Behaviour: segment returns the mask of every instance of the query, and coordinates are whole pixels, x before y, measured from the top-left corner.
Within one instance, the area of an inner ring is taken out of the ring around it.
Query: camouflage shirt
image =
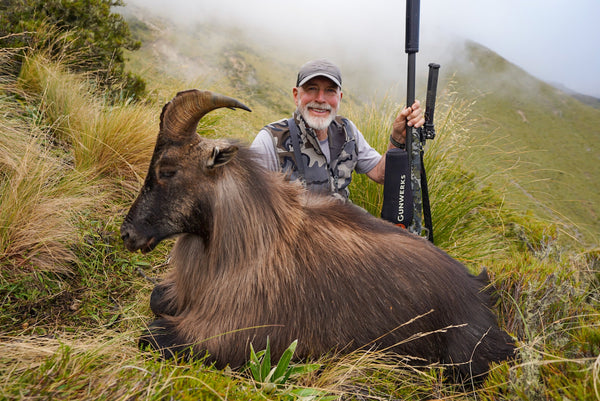
[[[304,170],[304,177],[300,176],[289,127],[289,120],[284,119],[265,126],[263,130],[270,134],[275,149],[280,170],[288,174],[291,180],[299,179],[309,190],[330,194],[337,198],[347,200],[349,195],[348,187],[351,181],[353,169],[363,173],[368,172],[379,161],[380,155],[366,143],[354,125],[348,120],[338,115],[328,128],[328,138],[329,162],[321,147],[313,129],[308,127],[299,113],[295,112],[293,118],[299,130],[299,144]],[[368,161],[363,163],[362,168],[356,168],[359,161],[359,152],[357,144],[357,137],[364,142]]]

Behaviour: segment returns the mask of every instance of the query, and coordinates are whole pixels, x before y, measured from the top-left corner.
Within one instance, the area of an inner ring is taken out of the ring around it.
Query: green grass
[[[462,98],[449,85],[438,103],[436,139],[427,143],[426,164],[429,175],[436,243],[476,272],[486,267],[499,296],[494,308],[502,326],[519,339],[519,361],[496,365],[482,387],[458,386],[443,382],[443,366],[414,370],[390,360],[388,355],[367,350],[346,355],[328,356],[316,361],[323,368],[290,378],[282,389],[266,394],[249,372],[215,369],[200,362],[166,362],[136,347],[137,336],[152,317],[148,302],[153,283],[169,269],[165,264],[172,242],[167,241],[147,256],[126,252],[117,233],[123,217],[143,179],[158,129],[158,118],[163,103],[191,83],[162,77],[168,83],[150,82],[151,92],[146,104],[110,104],[84,76],[70,74],[61,65],[33,55],[24,62],[18,82],[0,81],[0,252],[0,399],[124,400],[128,399],[237,400],[290,399],[290,389],[309,389],[314,394],[360,399],[462,399],[467,400],[600,399],[600,252],[574,240],[567,244],[561,239],[570,232],[554,215],[540,217],[508,198],[502,185],[522,175],[512,164],[484,169],[489,159],[512,159],[523,151],[503,147],[501,138],[474,140],[474,134],[486,121],[475,112],[481,101]],[[255,110],[253,114],[223,110],[203,122],[201,129],[210,135],[249,138],[261,125],[274,119],[266,94],[251,93],[244,100]],[[351,118],[377,149],[385,149],[391,122],[400,106],[391,96],[362,105],[355,101],[344,103],[343,114]],[[378,216],[381,202],[381,187],[357,177],[352,185],[353,200]],[[235,57],[242,57],[261,83],[264,70],[253,53],[241,48]],[[217,81],[207,88],[234,96],[234,89]]]
[[[121,333],[102,330],[73,338],[69,335],[62,335],[60,341],[47,338],[30,338],[17,342],[3,342],[0,346],[3,352],[1,372],[4,380],[0,383],[0,393],[5,400],[37,399],[108,400],[144,399],[151,400],[169,399],[188,400],[213,399],[236,399],[259,400],[264,398],[248,381],[232,372],[219,372],[205,366],[200,362],[185,364],[164,363],[149,355],[140,355],[131,345],[133,333]]]

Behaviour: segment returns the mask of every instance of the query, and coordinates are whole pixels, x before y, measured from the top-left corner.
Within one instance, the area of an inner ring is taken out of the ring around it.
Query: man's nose
[[[321,103],[325,103],[326,102],[325,91],[324,89],[320,89],[317,94],[316,101]]]

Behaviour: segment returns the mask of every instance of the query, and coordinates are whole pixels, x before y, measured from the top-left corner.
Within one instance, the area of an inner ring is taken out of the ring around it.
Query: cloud
[[[600,53],[597,49],[597,42],[600,37],[600,25],[597,20],[600,15],[600,2],[596,0],[530,0],[526,1],[506,0],[500,2],[487,0],[474,1],[464,0],[422,2],[426,12],[432,16],[432,20],[444,30],[479,42],[539,78],[554,83],[560,83],[580,92],[600,97]]]

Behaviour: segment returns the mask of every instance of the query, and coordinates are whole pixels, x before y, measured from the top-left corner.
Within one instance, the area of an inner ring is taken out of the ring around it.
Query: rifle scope
[[[424,128],[425,134],[425,139],[434,139],[435,135],[434,122],[434,114],[435,108],[437,87],[438,81],[438,77],[440,65],[435,63],[429,63],[429,71],[427,89],[426,99],[425,120]]]

